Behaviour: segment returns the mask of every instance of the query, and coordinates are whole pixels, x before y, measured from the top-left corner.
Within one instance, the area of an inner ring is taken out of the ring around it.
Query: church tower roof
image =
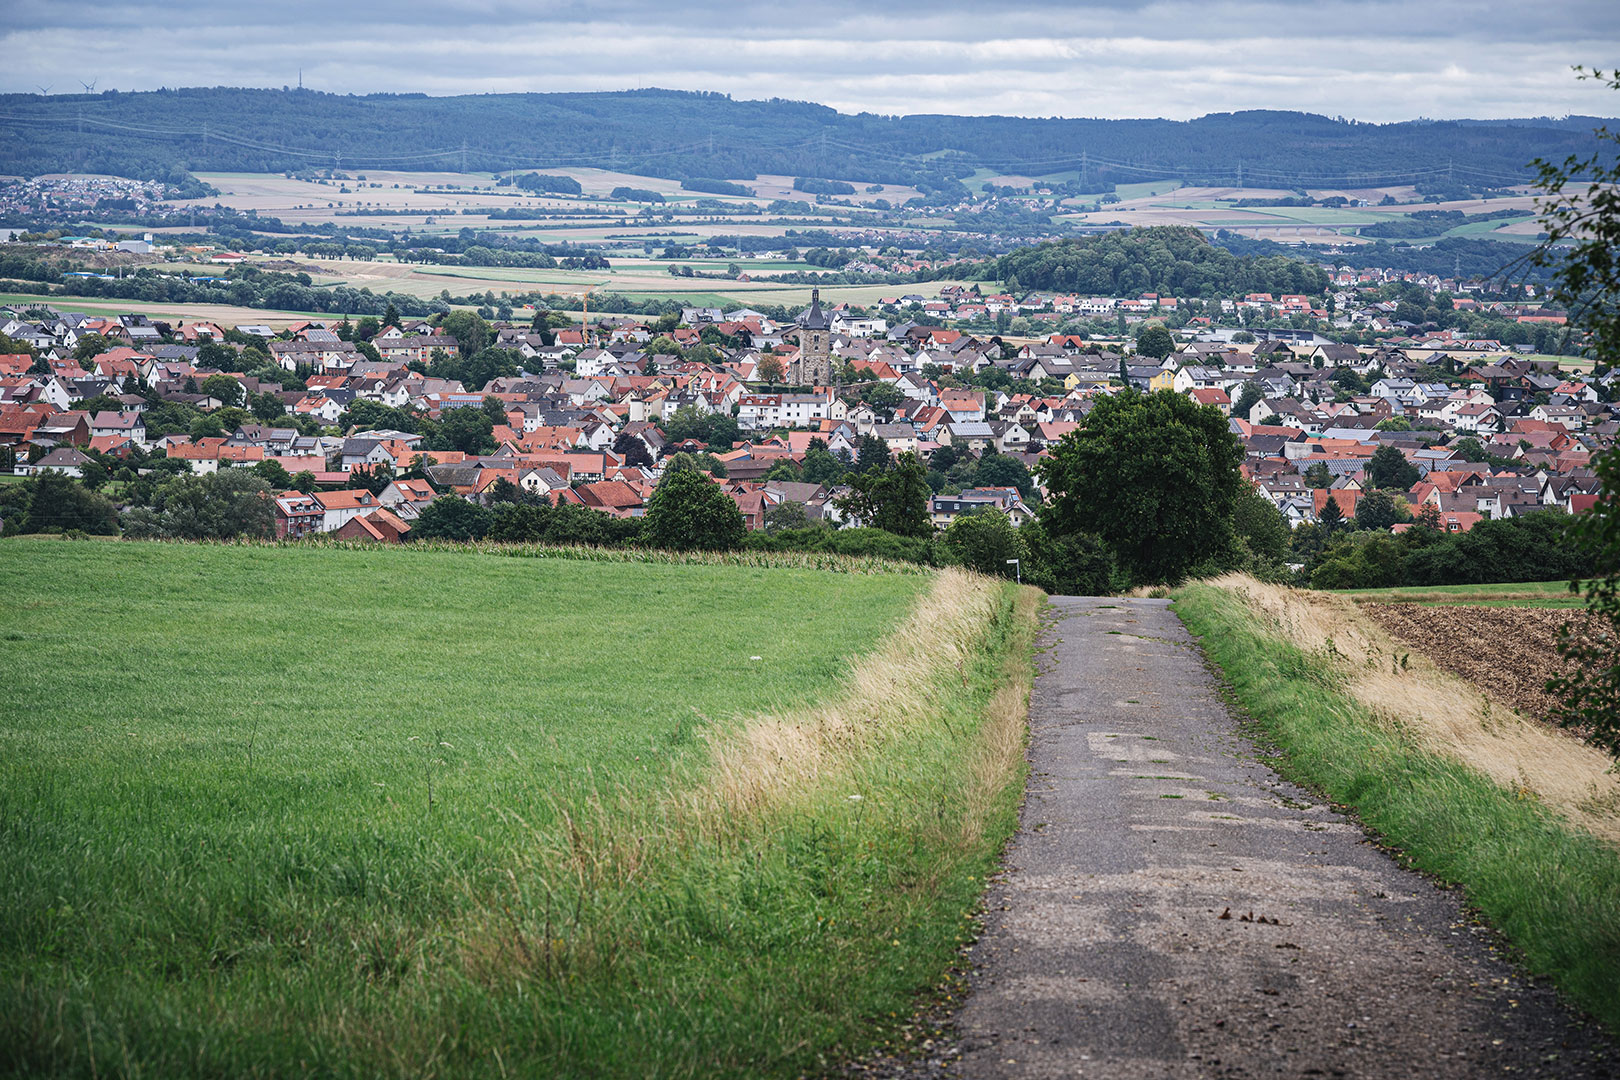
[[[812,290],[812,299],[810,308],[804,316],[801,324],[804,329],[819,330],[825,330],[830,329],[830,321],[821,309],[819,302],[819,287]]]

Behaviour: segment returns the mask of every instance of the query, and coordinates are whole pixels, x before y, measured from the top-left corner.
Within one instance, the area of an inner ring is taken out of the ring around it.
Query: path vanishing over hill
[[[1023,821],[1001,880],[991,889],[986,933],[971,953],[971,992],[956,1021],[959,1057],[921,1071],[962,1077],[1478,1077],[1487,1075],[1606,1077],[1620,1072],[1613,1045],[1559,1003],[1547,987],[1528,983],[1500,956],[1494,935],[1465,916],[1459,897],[1400,867],[1354,824],[1273,773],[1222,702],[1195,645],[1165,601],[1055,598],[1031,702],[1032,770]]]

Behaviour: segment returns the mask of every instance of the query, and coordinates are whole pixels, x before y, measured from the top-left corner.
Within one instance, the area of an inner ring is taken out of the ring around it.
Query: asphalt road
[[[1003,875],[990,892],[986,932],[969,955],[971,993],[955,1018],[956,1042],[902,1068],[904,1074],[961,1077],[1608,1077],[1620,1074],[1616,1049],[1540,984],[1528,983],[1500,955],[1496,938],[1467,917],[1458,896],[1395,864],[1358,826],[1275,774],[1220,700],[1199,652],[1165,601],[1055,597],[1031,704],[1032,772],[1023,820]]]

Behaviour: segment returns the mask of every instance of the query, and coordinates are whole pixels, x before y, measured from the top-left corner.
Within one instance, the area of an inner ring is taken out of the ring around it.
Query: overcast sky
[[[458,93],[607,90],[650,86],[721,91],[738,98],[780,97],[821,102],[847,112],[1005,114],[1033,116],[1186,118],[1245,108],[1296,109],[1368,120],[1620,113],[1620,94],[1575,81],[1570,65],[1620,67],[1620,0],[1546,0],[1538,4],[1447,0],[1327,0],[1305,3],[1258,0],[1062,3],[1038,0],[857,3],[850,0],[752,5],[614,0],[608,3],[496,0],[259,0],[167,0],[161,3],[71,0],[9,0],[0,42],[5,59],[0,88],[15,92],[82,92],[81,81],[126,91],[179,86],[277,86],[296,84],[337,93],[399,92]]]

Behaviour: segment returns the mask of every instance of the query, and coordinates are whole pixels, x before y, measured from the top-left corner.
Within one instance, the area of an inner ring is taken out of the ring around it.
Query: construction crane
[[[582,328],[587,345],[589,341],[589,296],[593,290],[610,284],[610,282],[601,282],[586,286],[582,295],[583,306],[582,317]]]

